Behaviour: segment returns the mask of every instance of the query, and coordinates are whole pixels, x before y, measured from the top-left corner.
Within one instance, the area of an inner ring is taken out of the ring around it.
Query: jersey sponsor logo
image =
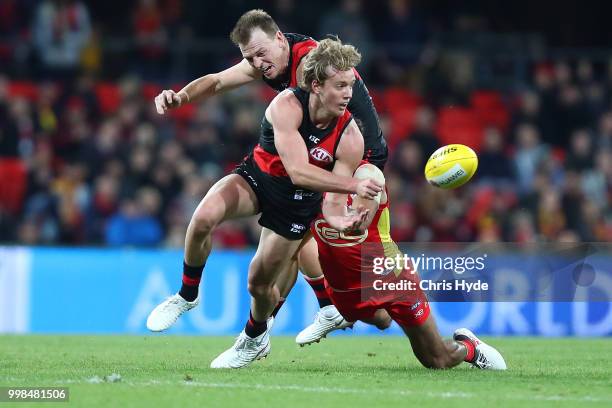
[[[324,219],[315,220],[314,226],[315,232],[322,241],[331,246],[336,247],[349,247],[358,245],[366,240],[368,236],[368,229],[361,235],[348,235],[342,232],[337,231],[329,226]]]
[[[310,154],[312,158],[320,162],[329,163],[333,162],[333,158],[331,154],[326,150],[320,147],[315,147],[310,150]]]

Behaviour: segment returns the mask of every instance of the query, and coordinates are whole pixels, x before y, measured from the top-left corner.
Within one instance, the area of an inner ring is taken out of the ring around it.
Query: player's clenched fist
[[[382,185],[378,182],[372,179],[364,179],[359,181],[356,190],[357,195],[363,198],[370,199],[375,199],[382,190],[383,189]]]
[[[188,101],[188,97],[184,92],[180,93],[177,93],[172,90],[164,90],[155,98],[155,102],[157,113],[163,114],[169,109],[180,107],[183,103]]]

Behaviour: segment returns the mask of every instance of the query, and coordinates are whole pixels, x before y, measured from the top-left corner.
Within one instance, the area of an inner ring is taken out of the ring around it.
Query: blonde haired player
[[[505,361],[498,351],[481,341],[469,330],[464,328],[456,330],[452,340],[443,340],[438,331],[425,294],[417,289],[408,295],[389,292],[379,292],[372,290],[370,279],[385,278],[372,272],[372,258],[378,256],[394,256],[399,250],[390,237],[389,200],[388,194],[384,190],[373,199],[364,199],[354,196],[349,198],[346,194],[328,193],[324,197],[321,214],[314,221],[311,228],[317,243],[320,263],[325,277],[328,294],[342,315],[350,321],[360,320],[385,330],[393,320],[398,323],[410,340],[414,354],[426,368],[451,368],[465,361],[481,369],[506,370]],[[384,185],[384,174],[375,166],[365,163],[354,172],[354,177],[360,179],[373,179]],[[356,231],[350,232],[343,220],[356,210],[368,214]],[[418,277],[409,271],[397,271],[405,278],[418,282]],[[392,282],[400,276],[390,272],[387,279]]]
[[[382,189],[382,185],[371,179],[356,179],[351,176],[363,157],[363,137],[347,107],[352,95],[353,86],[356,79],[352,68],[359,63],[361,56],[354,47],[332,40],[324,40],[307,56],[309,63],[315,73],[307,91],[301,88],[291,88],[279,94],[267,108],[262,122],[259,143],[252,152],[235,171],[247,185],[243,186],[257,198],[249,203],[256,206],[261,215],[259,222],[263,229],[258,249],[249,269],[249,291],[252,297],[251,316],[233,346],[213,360],[211,368],[241,368],[270,353],[270,344],[268,319],[281,297],[276,282],[283,272],[287,271],[291,261],[291,255],[297,252],[310,224],[319,212],[323,192],[356,193],[365,198],[374,198]],[[367,214],[365,210],[345,217],[349,229],[361,223]],[[311,77],[305,71],[305,78]]]

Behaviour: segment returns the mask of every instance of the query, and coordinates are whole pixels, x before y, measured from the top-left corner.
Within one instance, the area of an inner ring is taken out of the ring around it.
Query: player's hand
[[[156,109],[158,114],[164,114],[167,110],[179,107],[182,105],[182,99],[180,95],[172,90],[163,90],[159,95],[155,97],[155,103]]]
[[[340,216],[336,216],[326,217],[326,221],[329,223],[330,227],[340,232],[347,233],[362,233],[365,229],[366,225],[365,224],[369,214],[369,210],[361,206],[356,210],[350,209],[347,214]]]
[[[375,199],[378,194],[383,191],[383,185],[375,180],[371,179],[363,179],[358,182],[356,189],[356,194],[360,197],[367,199]]]

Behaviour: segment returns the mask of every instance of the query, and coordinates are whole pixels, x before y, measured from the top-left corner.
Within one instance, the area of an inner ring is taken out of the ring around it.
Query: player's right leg
[[[266,357],[269,353],[271,348],[269,335],[270,327],[268,320],[280,298],[280,294],[276,282],[280,274],[288,270],[292,260],[291,256],[286,256],[295,252],[301,241],[297,239],[292,240],[264,227],[262,231],[257,251],[249,267],[248,288],[251,295],[251,305],[250,316],[243,331],[238,337],[234,345],[222,353],[211,362],[211,368],[241,368],[246,366],[258,359]]]
[[[492,347],[481,342],[468,329],[460,329],[466,332],[455,331],[454,339],[442,340],[438,330],[433,315],[429,314],[425,321],[416,324],[412,323],[408,324],[404,319],[398,321],[396,313],[391,312],[409,338],[414,353],[418,360],[427,368],[438,369],[452,368],[464,361],[482,369],[506,370],[506,364],[499,352]]]
[[[465,360],[467,352],[465,345],[453,340],[443,340],[438,331],[433,315],[430,314],[424,322],[418,326],[414,325],[407,326],[403,322],[399,324],[409,338],[414,354],[424,367],[437,369],[450,368],[459,364]]]
[[[205,263],[211,251],[212,244],[211,239],[212,232],[216,226],[225,220],[253,215],[258,212],[258,201],[255,193],[243,177],[237,174],[231,174],[226,176],[213,185],[197,207],[191,219],[186,233],[182,285],[179,292],[165,300],[152,311],[147,320],[147,328],[152,331],[163,331],[170,327],[185,312],[196,306],[199,302],[198,288]]]

